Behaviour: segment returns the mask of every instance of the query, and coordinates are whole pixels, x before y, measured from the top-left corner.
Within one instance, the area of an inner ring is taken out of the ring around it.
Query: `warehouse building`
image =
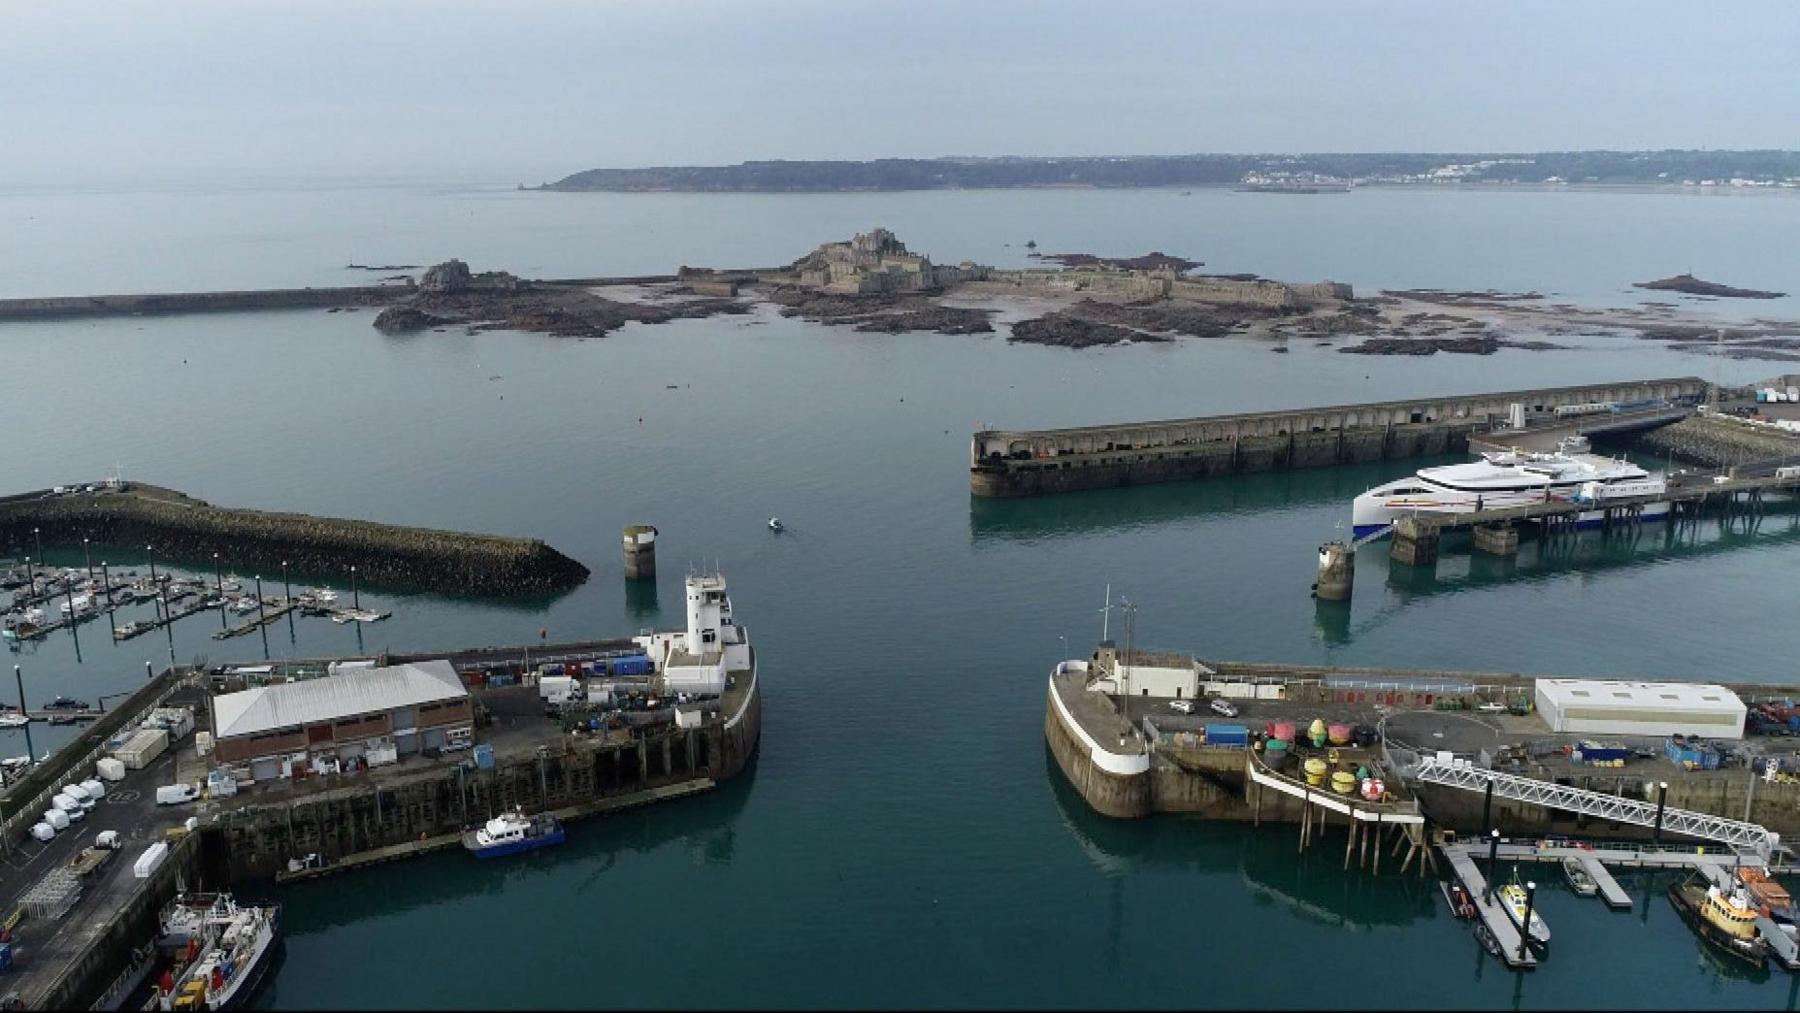
[[[1742,739],[1748,708],[1734,692],[1716,684],[1567,679],[1539,679],[1535,681],[1536,709],[1554,732],[1585,733],[1664,737],[1675,734],[1696,735],[1706,738]]]
[[[470,744],[474,711],[467,691],[449,661],[435,661],[360,669],[322,678],[262,686],[214,697],[212,709],[213,752],[218,762],[236,769],[243,779],[261,782],[294,775],[297,769],[331,773],[345,763],[377,765],[428,749],[456,748]]]

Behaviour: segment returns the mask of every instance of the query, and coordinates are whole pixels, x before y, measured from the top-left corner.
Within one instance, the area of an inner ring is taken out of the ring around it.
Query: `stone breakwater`
[[[410,281],[404,284],[346,287],[47,297],[0,300],[0,320],[62,319],[79,317],[249,311],[293,308],[370,306],[385,305],[408,298],[417,291]]]
[[[1694,416],[1677,423],[1645,433],[1639,439],[1640,443],[1660,455],[1672,454],[1676,457],[1716,467],[1727,467],[1761,460],[1788,457],[1800,453],[1800,436],[1773,428],[1757,427],[1729,418]]]
[[[284,560],[291,574],[346,580],[353,565],[361,582],[412,590],[499,597],[525,597],[560,592],[581,583],[589,574],[587,567],[537,540],[383,524],[366,521],[218,507],[172,490],[134,484],[130,490],[57,495],[39,492],[0,500],[0,544],[12,554],[30,552],[38,536],[45,544],[68,546],[88,537],[94,545],[124,548],[137,563],[146,545],[154,546],[157,558],[204,564],[218,551],[221,563],[237,571],[279,576]]]

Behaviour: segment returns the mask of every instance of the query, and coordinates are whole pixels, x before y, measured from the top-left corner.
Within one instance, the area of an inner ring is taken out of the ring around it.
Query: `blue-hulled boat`
[[[482,828],[463,834],[464,848],[480,858],[501,857],[562,843],[565,836],[559,821],[546,813],[528,817],[519,809],[490,819]]]

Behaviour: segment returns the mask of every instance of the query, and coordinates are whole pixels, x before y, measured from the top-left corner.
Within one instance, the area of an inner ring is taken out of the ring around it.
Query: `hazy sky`
[[[339,0],[301,2],[0,2],[0,183],[397,172],[538,182],[588,167],[727,162],[763,158],[853,158],[948,155],[1800,146],[1800,2],[1532,2],[1071,2],[592,0],[586,3]]]

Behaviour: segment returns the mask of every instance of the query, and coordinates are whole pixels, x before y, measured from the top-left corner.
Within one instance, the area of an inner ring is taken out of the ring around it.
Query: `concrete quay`
[[[1228,475],[1466,452],[1473,436],[1489,432],[1521,406],[1528,417],[1545,415],[1564,405],[1651,400],[1692,401],[1704,396],[1709,386],[1697,377],[1684,377],[1154,421],[1043,430],[983,430],[973,434],[970,459],[971,493],[983,497],[1023,496]]]
[[[1207,746],[1179,734],[1212,723],[1243,723],[1255,731],[1274,721],[1290,721],[1302,729],[1313,719],[1379,728],[1382,740],[1365,753],[1343,746],[1337,752],[1381,771],[1397,803],[1412,799],[1431,826],[1478,834],[1495,825],[1510,833],[1595,835],[1628,840],[1648,839],[1649,827],[1498,795],[1489,804],[1479,791],[1407,778],[1404,773],[1442,750],[1463,758],[1487,757],[1495,770],[1562,788],[1634,802],[1656,801],[1646,784],[1668,782],[1668,807],[1759,825],[1787,840],[1800,837],[1800,779],[1766,780],[1742,766],[1686,771],[1662,759],[1661,742],[1606,735],[1656,755],[1615,770],[1575,763],[1561,751],[1586,735],[1552,733],[1537,715],[1481,712],[1477,705],[1531,701],[1535,677],[1520,674],[1281,665],[1200,659],[1209,695],[1220,689],[1242,712],[1233,719],[1210,714],[1202,704],[1192,716],[1176,712],[1169,697],[1121,696],[1090,689],[1095,661],[1062,662],[1048,681],[1045,724],[1046,745],[1063,774],[1092,810],[1114,818],[1133,819],[1160,813],[1186,813],[1226,821],[1308,823],[1303,800],[1256,791],[1253,748]],[[1800,759],[1796,740],[1753,737],[1735,745],[1741,754]],[[1794,697],[1793,686],[1729,683],[1746,702]],[[1134,664],[1165,664],[1140,651]],[[1398,808],[1388,821],[1402,825]]]
[[[237,793],[184,806],[156,806],[157,786],[203,780],[210,762],[198,755],[191,733],[142,770],[132,770],[79,824],[42,843],[25,833],[59,785],[90,776],[104,739],[164,703],[194,707],[199,728],[208,727],[208,674],[187,669],[166,671],[12,788],[0,851],[0,914],[16,935],[15,965],[0,991],[0,1003],[15,999],[29,1008],[85,1008],[128,986],[142,946],[154,937],[160,911],[179,890],[224,890],[245,882],[314,878],[455,847],[465,827],[516,806],[574,821],[702,793],[743,772],[759,746],[762,704],[755,668],[738,674],[716,707],[702,708],[697,726],[679,726],[672,710],[634,713],[622,726],[569,733],[545,714],[535,686],[473,687],[471,693],[488,719],[477,724],[476,741],[493,748],[494,765],[481,768],[464,752],[414,756],[360,772],[244,786]],[[44,875],[65,866],[102,829],[120,830],[126,845],[84,883],[73,908],[57,919],[27,914],[22,900]],[[582,661],[616,651],[632,641],[600,640],[378,658],[385,663],[446,657],[458,671],[520,671],[548,661]],[[136,879],[131,865],[150,843],[168,839],[171,854],[149,879]],[[325,669],[331,658],[284,662],[283,668]],[[291,875],[289,860],[317,856]]]

